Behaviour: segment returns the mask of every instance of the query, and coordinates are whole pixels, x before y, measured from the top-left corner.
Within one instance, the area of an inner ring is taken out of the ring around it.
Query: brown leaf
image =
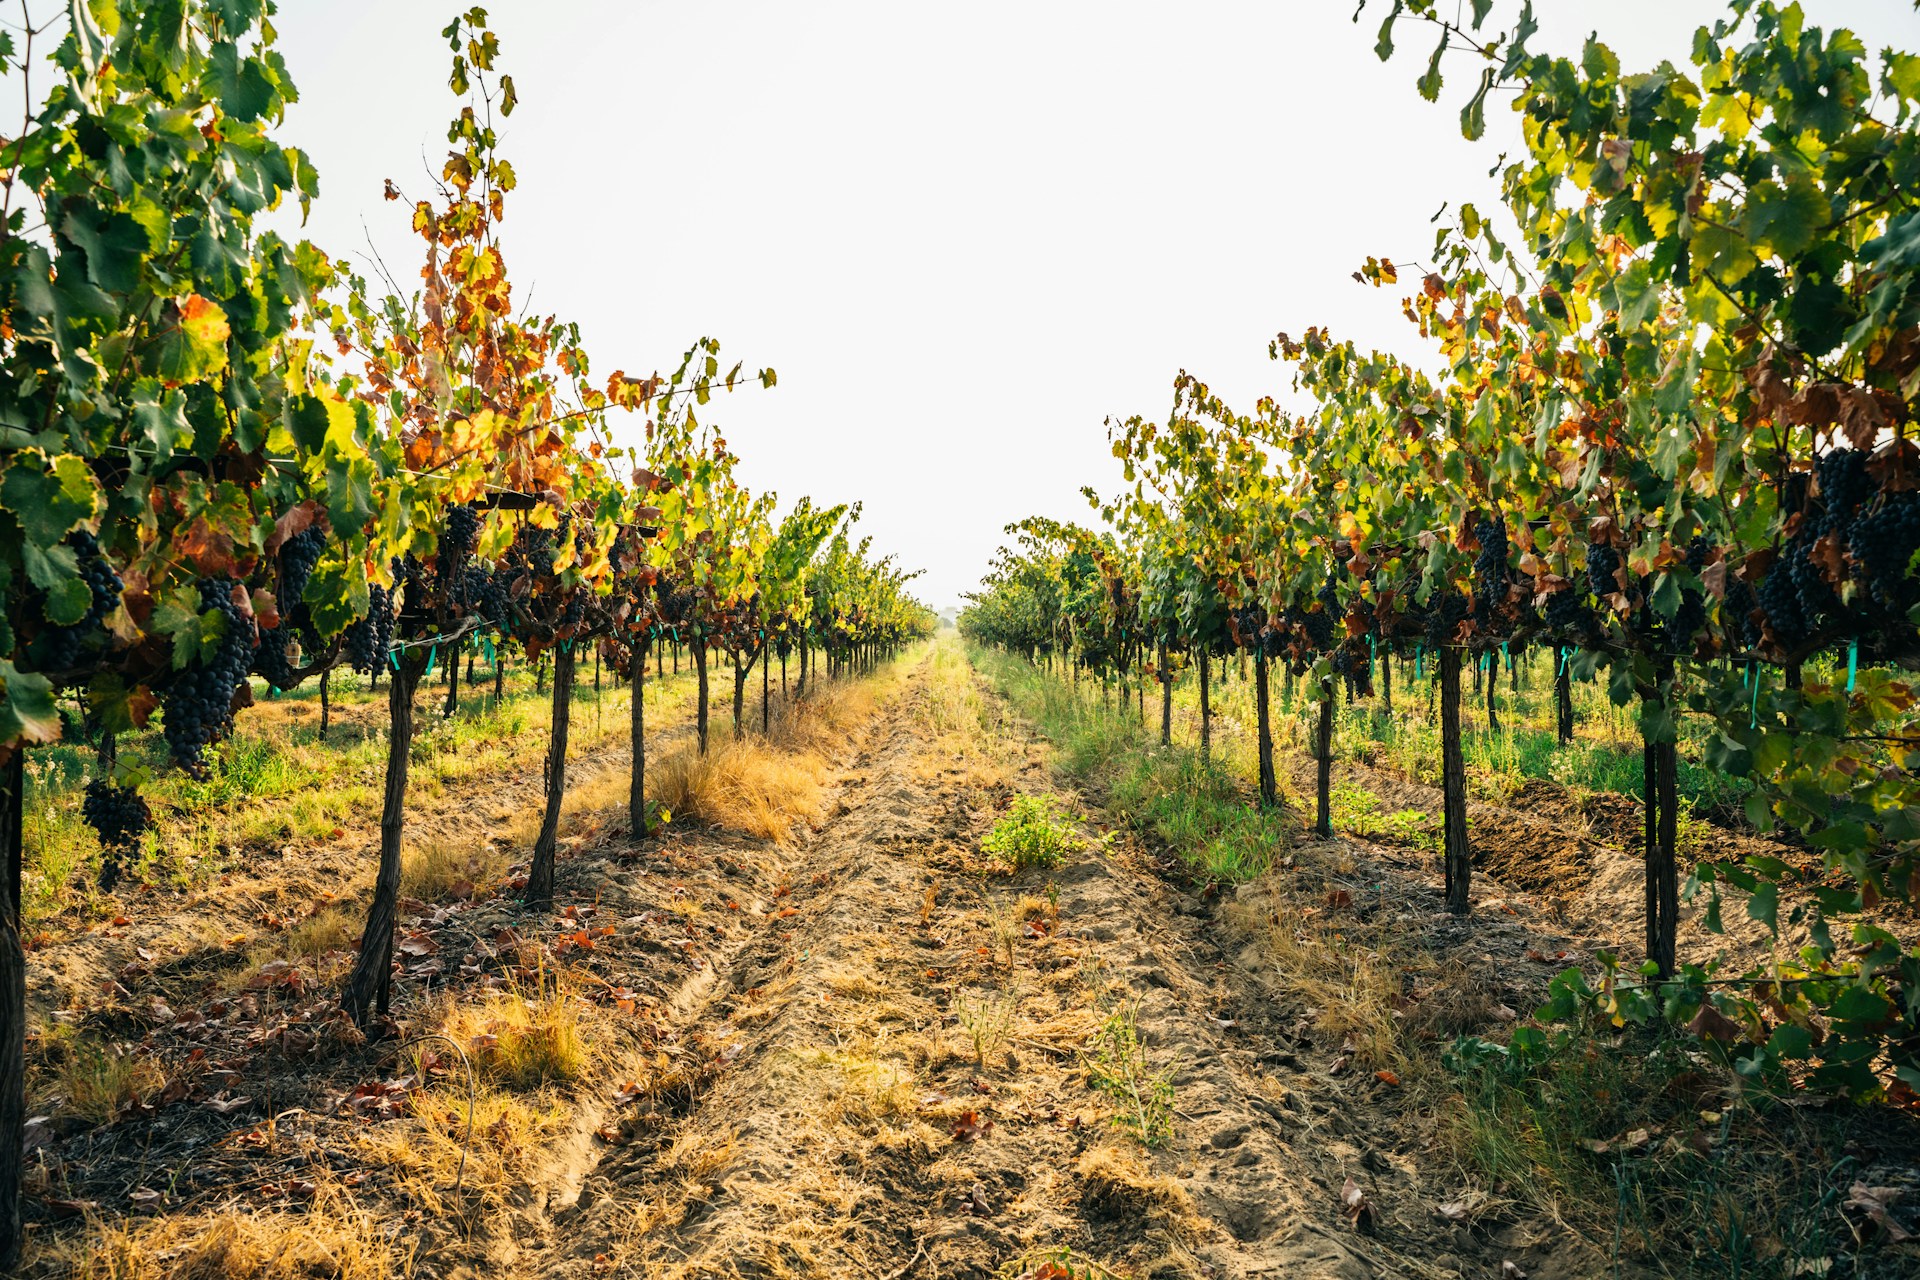
[[[234,575],[237,565],[230,536],[213,528],[203,515],[188,524],[183,532],[176,536],[176,549],[179,557],[192,563],[198,574],[211,577],[230,577]]]
[[[1912,1238],[1912,1234],[1893,1219],[1890,1213],[1891,1204],[1900,1194],[1900,1188],[1884,1187],[1872,1187],[1860,1182],[1854,1182],[1842,1207],[1863,1210],[1871,1221],[1883,1231],[1888,1242],[1897,1244]]]
[[[1345,1179],[1341,1194],[1343,1213],[1356,1228],[1365,1231],[1370,1230],[1374,1224],[1376,1209],[1361,1187],[1350,1176]]]
[[[966,1110],[958,1117],[952,1128],[952,1137],[957,1141],[972,1141],[989,1133],[993,1127],[993,1120],[983,1119],[976,1110]]]
[[[1703,1004],[1687,1025],[1687,1029],[1693,1034],[1703,1039],[1731,1043],[1735,1043],[1748,1038],[1744,1028],[1710,1004]]]

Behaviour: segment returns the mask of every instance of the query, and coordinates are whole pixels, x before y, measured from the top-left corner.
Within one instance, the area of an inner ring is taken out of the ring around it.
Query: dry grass
[[[73,1280],[391,1280],[413,1274],[412,1248],[404,1236],[389,1240],[373,1216],[337,1190],[324,1185],[306,1213],[234,1211],[93,1223],[83,1234],[47,1240],[31,1250],[20,1271],[23,1276],[69,1278]]]
[[[1356,1065],[1405,1074],[1409,1065],[1395,1008],[1403,1002],[1403,974],[1428,970],[1433,966],[1420,955],[1387,955],[1381,939],[1349,937],[1354,918],[1328,906],[1328,893],[1338,892],[1308,869],[1308,854],[1302,851],[1300,872],[1271,872],[1244,892],[1225,912],[1228,922],[1258,944],[1267,970],[1260,975],[1278,997],[1307,1011],[1320,1035],[1345,1046]]]
[[[584,1076],[589,1060],[587,1041],[582,1027],[586,1008],[564,980],[537,977],[532,991],[516,987],[490,995],[482,1003],[452,1007],[440,1026],[440,1033],[467,1047],[477,1070],[490,1079],[520,1089],[571,1082]]]
[[[1172,1179],[1154,1174],[1138,1154],[1111,1145],[1089,1149],[1076,1163],[1073,1170],[1081,1182],[1081,1201],[1094,1218],[1158,1224],[1187,1239],[1205,1238],[1211,1226],[1197,1210],[1185,1189]]]
[[[958,776],[966,786],[987,789],[1008,785],[1014,775],[1004,761],[1000,739],[1002,712],[998,703],[984,696],[969,664],[957,647],[937,644],[928,662],[922,697],[915,703],[914,717],[932,738],[929,747],[914,763],[913,771],[922,781],[936,776]]]
[[[466,898],[485,895],[505,878],[508,862],[507,855],[493,844],[477,840],[456,842],[433,840],[406,849],[403,854],[401,890],[403,896],[433,903],[447,897]]]
[[[151,1057],[117,1044],[110,1044],[93,1037],[74,1034],[70,1028],[54,1027],[43,1037],[48,1069],[44,1085],[48,1099],[60,1098],[63,1110],[97,1125],[107,1123],[133,1102],[165,1085],[165,1073]]]
[[[415,1123],[378,1125],[355,1140],[359,1153],[371,1165],[389,1171],[397,1193],[428,1213],[441,1214],[456,1208],[451,1191],[458,1177],[463,1201],[477,1199],[482,1207],[504,1206],[515,1189],[536,1179],[542,1145],[566,1128],[568,1109],[557,1103],[538,1104],[482,1086],[473,1099],[472,1139],[464,1145],[466,1162],[462,1173],[463,1141],[467,1132],[468,1102],[464,1078],[440,1088],[418,1094],[413,1101]]]
[[[691,744],[678,749],[648,771],[653,798],[677,819],[687,818],[781,842],[790,838],[795,827],[819,821],[824,812],[821,797],[828,770],[825,761],[810,751],[794,751],[755,736],[733,738],[727,730],[716,728],[708,753],[702,757]]]
[[[736,737],[727,725],[713,725],[708,753],[702,756],[693,743],[684,744],[649,768],[651,798],[676,817],[689,818],[766,839],[786,842],[797,827],[814,825],[824,818],[823,791],[831,770],[830,760],[873,715],[880,701],[901,677],[891,668],[862,680],[821,686],[802,700],[782,708],[765,737],[749,732]]]

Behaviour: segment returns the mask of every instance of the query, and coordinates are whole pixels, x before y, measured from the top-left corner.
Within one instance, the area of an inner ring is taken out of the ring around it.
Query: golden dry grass
[[[649,767],[650,796],[677,819],[690,819],[780,842],[789,840],[797,828],[818,824],[824,816],[823,792],[831,770],[831,759],[873,715],[880,701],[900,682],[899,664],[861,680],[820,685],[804,699],[782,707],[766,734],[733,734],[729,725],[713,725],[708,752],[702,756],[693,742],[682,744]]]
[[[403,854],[401,890],[403,896],[431,902],[447,897],[469,897],[486,894],[504,879],[508,863],[507,855],[499,848],[476,837],[470,836],[457,841],[431,840],[407,848]]]
[[[1261,975],[1279,997],[1311,1010],[1319,1034],[1346,1046],[1356,1065],[1405,1074],[1409,1064],[1395,1010],[1403,996],[1403,974],[1432,968],[1424,956],[1386,954],[1379,939],[1364,940],[1346,935],[1353,919],[1326,908],[1326,882],[1311,875],[1309,852],[1301,852],[1299,873],[1272,871],[1225,911],[1228,922],[1256,943],[1269,970]]]
[[[453,1188],[458,1178],[463,1202],[495,1207],[506,1204],[513,1191],[532,1180],[542,1157],[542,1145],[566,1128],[568,1109],[550,1098],[529,1100],[481,1085],[472,1103],[472,1138],[466,1139],[469,1103],[465,1081],[456,1075],[442,1086],[414,1096],[413,1123],[375,1126],[356,1139],[355,1146],[367,1164],[387,1170],[398,1194],[436,1216],[457,1208]]]
[[[132,1102],[159,1089],[165,1082],[165,1073],[153,1058],[122,1045],[107,1043],[93,1036],[73,1034],[71,1028],[55,1027],[43,1037],[47,1066],[41,1082],[48,1102],[58,1098],[62,1111],[99,1125],[110,1121]]]
[[[389,1240],[374,1217],[336,1189],[323,1185],[307,1213],[233,1211],[92,1223],[84,1233],[47,1241],[31,1249],[20,1274],[68,1280],[391,1280],[413,1274],[412,1248],[404,1235]]]
[[[716,728],[708,753],[702,756],[691,745],[680,748],[648,770],[653,798],[677,820],[692,819],[774,841],[788,841],[796,826],[817,822],[824,813],[821,798],[827,772],[826,762],[812,751],[794,751],[755,736],[734,738],[727,730]]]
[[[585,1075],[589,1061],[588,1046],[583,1027],[585,1007],[563,979],[537,978],[532,991],[516,987],[492,994],[478,1003],[451,1007],[441,1024],[439,1032],[467,1048],[477,1070],[490,1079],[520,1089],[571,1082]]]

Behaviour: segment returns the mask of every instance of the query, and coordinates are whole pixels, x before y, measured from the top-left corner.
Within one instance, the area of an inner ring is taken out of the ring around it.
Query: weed
[[[1174,1135],[1173,1114],[1175,1066],[1170,1065],[1155,1074],[1150,1068],[1138,1034],[1136,1005],[1125,999],[1113,1008],[1101,1023],[1083,1060],[1091,1086],[1107,1095],[1118,1107],[1112,1123],[1128,1131],[1146,1147],[1155,1148],[1170,1143]]]
[[[1008,811],[982,841],[982,850],[1018,872],[1033,867],[1050,867],[1058,865],[1066,855],[1083,847],[1083,841],[1063,819],[1059,800],[1050,794],[1020,794],[1013,797]]]
[[[1018,1012],[1019,994],[1016,988],[1003,991],[986,993],[973,997],[963,994],[956,996],[955,1013],[973,1049],[976,1064],[984,1070],[989,1059],[995,1055],[1010,1033]]]

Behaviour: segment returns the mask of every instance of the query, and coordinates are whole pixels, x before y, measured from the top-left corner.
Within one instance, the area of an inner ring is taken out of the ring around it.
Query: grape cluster
[[[1874,600],[1887,609],[1905,614],[1920,598],[1909,566],[1920,548],[1920,492],[1892,493],[1878,509],[1858,519],[1851,528],[1850,549],[1865,572],[1868,588]]]
[[[1671,622],[1668,642],[1676,649],[1686,646],[1695,635],[1706,627],[1708,619],[1704,598],[1699,588],[1691,585],[1682,585],[1680,603]],[[1696,575],[1703,570],[1713,549],[1703,536],[1697,535],[1689,543],[1685,559],[1686,567]]]
[[[1473,615],[1477,623],[1484,627],[1490,626],[1494,614],[1505,601],[1508,591],[1508,561],[1509,543],[1504,518],[1490,519],[1483,517],[1476,524],[1475,537],[1480,547],[1474,563]]]
[[[315,525],[284,541],[280,550],[281,588],[279,597],[280,611],[283,616],[300,617],[306,612],[303,600],[305,589],[324,551],[326,540],[325,532]]]
[[[1603,599],[1621,590],[1617,576],[1621,561],[1618,551],[1608,544],[1588,543],[1586,557],[1586,567],[1589,589],[1592,594]]]
[[[303,601],[304,591],[325,548],[325,534],[320,528],[311,526],[283,542],[280,552],[279,626],[262,632],[253,668],[277,689],[286,690],[298,683],[299,675],[290,658],[292,637],[297,633],[308,646],[317,644],[318,638],[312,627],[310,611]]]
[[[438,544],[438,562],[443,578],[457,570],[472,554],[477,546],[481,515],[471,503],[449,507]]]
[[[485,619],[494,628],[504,630],[510,621],[509,599],[505,582],[500,575],[470,563],[466,569],[458,596],[458,603],[465,614]]]
[[[78,666],[89,638],[95,634],[101,622],[119,600],[123,585],[121,580],[104,558],[93,535],[83,530],[69,535],[67,545],[75,551],[81,578],[89,588],[91,599],[87,611],[79,622],[69,625],[49,627],[44,634],[42,666],[51,671],[67,670]]]
[[[97,833],[103,853],[99,882],[102,890],[111,890],[118,882],[122,873],[124,856],[135,848],[151,822],[151,811],[135,787],[116,785],[104,778],[95,778],[86,785],[82,805],[82,817]]]
[[[160,695],[164,716],[164,736],[177,763],[195,778],[204,776],[203,748],[227,735],[232,728],[234,691],[244,680],[253,660],[255,636],[253,622],[232,596],[239,584],[232,578],[200,578],[201,614],[216,613],[223,621],[222,632],[211,656],[197,661],[175,674]]]
[[[1592,613],[1585,600],[1585,593],[1574,587],[1570,587],[1548,594],[1544,611],[1547,623],[1556,633],[1563,634],[1585,630],[1591,622]]]
[[[1755,592],[1745,580],[1729,575],[1721,611],[1722,627],[1741,649],[1751,649],[1758,645],[1763,636],[1751,617],[1759,606]]]
[[[1874,486],[1867,470],[1869,455],[1864,451],[1847,448],[1832,450],[1820,457],[1817,470],[1822,511],[1818,523],[1821,532],[1837,532],[1844,535],[1851,526],[1860,508],[1871,498]]]
[[[354,670],[365,673],[375,672],[384,661],[392,646],[394,630],[393,599],[386,589],[374,584],[369,590],[369,613],[350,624],[345,633],[345,650],[349,663]]]

